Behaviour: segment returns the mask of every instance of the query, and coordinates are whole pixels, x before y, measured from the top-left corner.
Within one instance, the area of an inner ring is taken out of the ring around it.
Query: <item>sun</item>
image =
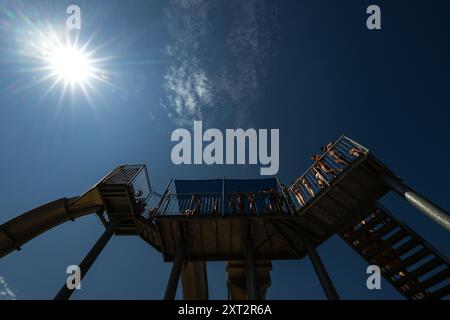
[[[108,39],[101,43],[97,36],[100,30],[69,30],[59,23],[56,25],[47,19],[41,20],[41,9],[35,12],[18,4],[13,6],[11,10],[7,12],[2,22],[4,8],[0,4],[0,29],[5,25],[11,37],[12,45],[7,48],[0,47],[0,62],[9,61],[9,56],[14,57],[14,61],[18,65],[14,69],[18,76],[13,79],[11,85],[17,93],[23,93],[32,89],[34,93],[40,95],[39,101],[58,99],[57,106],[72,105],[81,101],[85,98],[91,107],[104,101],[103,95],[114,93],[121,89],[114,83],[120,74],[115,68],[117,56],[111,54],[116,52],[112,45],[114,40]]]
[[[62,102],[69,89],[73,96],[78,93],[83,94],[92,106],[91,92],[100,95],[96,87],[101,83],[114,87],[110,81],[109,72],[105,70],[105,63],[111,60],[111,57],[98,57],[99,47],[93,49],[89,47],[92,41],[93,36],[81,44],[77,36],[72,39],[67,33],[65,37],[53,32],[47,32],[39,31],[34,40],[29,45],[28,52],[28,56],[36,62],[37,66],[31,71],[37,71],[42,75],[35,80],[33,84],[37,85],[49,81],[50,85],[43,94],[44,98],[57,87],[61,87],[60,102]]]
[[[81,85],[87,82],[93,75],[93,67],[89,57],[76,47],[68,44],[67,46],[57,47],[50,53],[48,61],[50,71],[58,79],[72,85]]]

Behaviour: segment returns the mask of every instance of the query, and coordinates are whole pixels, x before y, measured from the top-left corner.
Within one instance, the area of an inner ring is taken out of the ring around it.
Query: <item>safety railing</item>
[[[150,184],[147,171],[145,165],[120,165],[104,178],[100,183],[101,186],[128,185],[132,196],[134,198],[136,210],[139,212],[143,212],[145,208],[147,208],[152,197],[151,196],[153,193]]]
[[[120,165],[110,172],[107,176],[102,179],[101,184],[109,184],[107,185],[116,184],[129,184],[134,178],[138,174],[144,169],[145,169],[145,165]]]
[[[154,218],[164,215],[184,215],[188,216],[205,215],[248,215],[281,214],[292,215],[305,206],[323,190],[330,186],[333,181],[352,163],[356,160],[367,155],[370,150],[344,136],[320,149],[324,152],[320,155],[312,155],[314,162],[308,170],[287,188],[278,182],[278,188],[274,189],[261,190],[257,192],[230,192],[200,193],[176,193],[167,188],[163,196],[150,191],[149,196],[146,200],[146,209],[143,215],[148,218]]]
[[[147,203],[149,199],[152,192],[149,182],[147,174],[147,170],[143,169],[133,178],[130,184],[130,189],[134,196],[136,202],[143,202]]]
[[[206,215],[218,216],[233,215],[251,215],[274,214],[290,214],[285,199],[281,193],[276,190],[262,190],[258,192],[238,192],[216,193],[180,193],[174,194],[168,193],[161,202],[157,211],[157,215],[183,215],[187,216]]]
[[[144,218],[151,219],[155,218],[158,214],[157,213],[162,199],[161,195],[155,192],[151,192],[150,196],[147,198],[145,204],[145,208],[141,214]]]
[[[330,186],[333,180],[337,178],[351,163],[363,156],[367,155],[369,150],[359,144],[344,136],[338,140],[330,143],[321,149],[323,155],[314,155],[311,157],[314,162],[312,166],[289,187],[286,194],[291,205],[296,212],[305,206],[323,190]]]

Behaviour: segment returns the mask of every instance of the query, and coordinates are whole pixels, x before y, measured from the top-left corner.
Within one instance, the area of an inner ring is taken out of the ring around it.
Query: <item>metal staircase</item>
[[[345,228],[343,232],[339,233],[342,238],[370,264],[379,266],[385,279],[406,298],[414,300],[423,299],[442,299],[450,294],[450,272],[449,261],[416,233],[397,219],[386,209],[377,203],[372,210],[362,216],[360,221]]]

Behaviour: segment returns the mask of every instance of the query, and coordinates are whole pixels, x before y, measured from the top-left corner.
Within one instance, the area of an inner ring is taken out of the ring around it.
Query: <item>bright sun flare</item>
[[[92,94],[101,99],[101,95],[107,87],[114,92],[117,88],[111,81],[112,74],[108,69],[114,57],[102,54],[106,48],[106,43],[101,43],[93,46],[96,33],[81,36],[81,32],[58,30],[49,23],[41,21],[34,22],[23,12],[17,15],[26,20],[19,29],[20,33],[14,34],[17,41],[17,50],[23,63],[20,72],[29,74],[24,79],[22,86],[17,85],[17,91],[35,87],[42,91],[41,100],[52,94],[53,99],[57,96],[54,91],[60,91],[58,105],[67,102],[65,98],[70,94],[71,98],[84,96],[90,105],[94,106],[95,100],[92,99]]]
[[[61,88],[60,103],[69,88],[73,95],[79,88],[91,105],[92,103],[90,92],[99,95],[95,87],[96,81],[113,87],[109,80],[108,72],[101,67],[105,62],[110,60],[110,57],[94,57],[99,49],[87,49],[92,39],[92,38],[83,44],[79,44],[78,37],[72,41],[68,36],[64,39],[51,32],[47,33],[39,32],[36,40],[31,42],[30,52],[35,52],[29,55],[38,60],[40,65],[36,70],[42,72],[42,77],[34,82],[38,84],[48,80],[52,82],[43,95],[45,97],[59,85]]]
[[[82,84],[86,82],[92,74],[92,67],[88,58],[82,51],[73,46],[68,46],[66,47],[59,47],[54,49],[50,56],[49,61],[51,71],[55,76],[64,81],[73,85],[76,84]]]

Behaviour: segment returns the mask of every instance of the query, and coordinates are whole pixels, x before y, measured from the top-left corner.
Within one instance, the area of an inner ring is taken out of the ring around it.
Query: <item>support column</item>
[[[82,280],[106,245],[116,231],[120,223],[120,219],[116,220],[111,222],[110,223],[107,228],[91,249],[79,265],[80,270],[81,274],[80,276]],[[73,293],[75,289],[69,289],[66,282],[55,297],[54,300],[68,300]]]
[[[402,183],[400,179],[397,179],[385,174],[382,174],[381,178],[383,182],[398,194],[423,213],[446,229],[448,231],[450,231],[450,214],[423,196],[413,190],[408,186]]]
[[[173,263],[172,268],[164,296],[164,300],[174,300],[175,298],[179,280],[181,271],[186,258],[187,247],[186,246],[186,241],[180,240],[178,249],[176,253],[175,259]]]
[[[249,300],[260,300],[259,293],[259,288],[257,278],[256,256],[252,237],[248,236],[244,239],[245,245],[245,253],[247,265],[247,291]]]
[[[192,261],[185,263],[182,269],[181,276],[181,280],[183,292],[183,300],[209,300],[208,288],[207,265],[206,261]]]
[[[332,300],[339,300],[339,297],[335,288],[327,272],[325,267],[313,245],[310,239],[303,236],[301,238],[304,248],[309,256],[312,263],[314,269],[318,277],[322,287],[326,295],[327,299]],[[293,245],[293,241],[291,241],[287,235],[279,225],[272,220],[272,225],[286,241],[291,248],[297,255],[298,257],[302,257],[303,255],[296,246]]]
[[[316,273],[328,300],[339,300],[339,296],[323,263],[321,259],[313,245],[309,239],[304,238],[303,241],[304,246],[309,256]]]

